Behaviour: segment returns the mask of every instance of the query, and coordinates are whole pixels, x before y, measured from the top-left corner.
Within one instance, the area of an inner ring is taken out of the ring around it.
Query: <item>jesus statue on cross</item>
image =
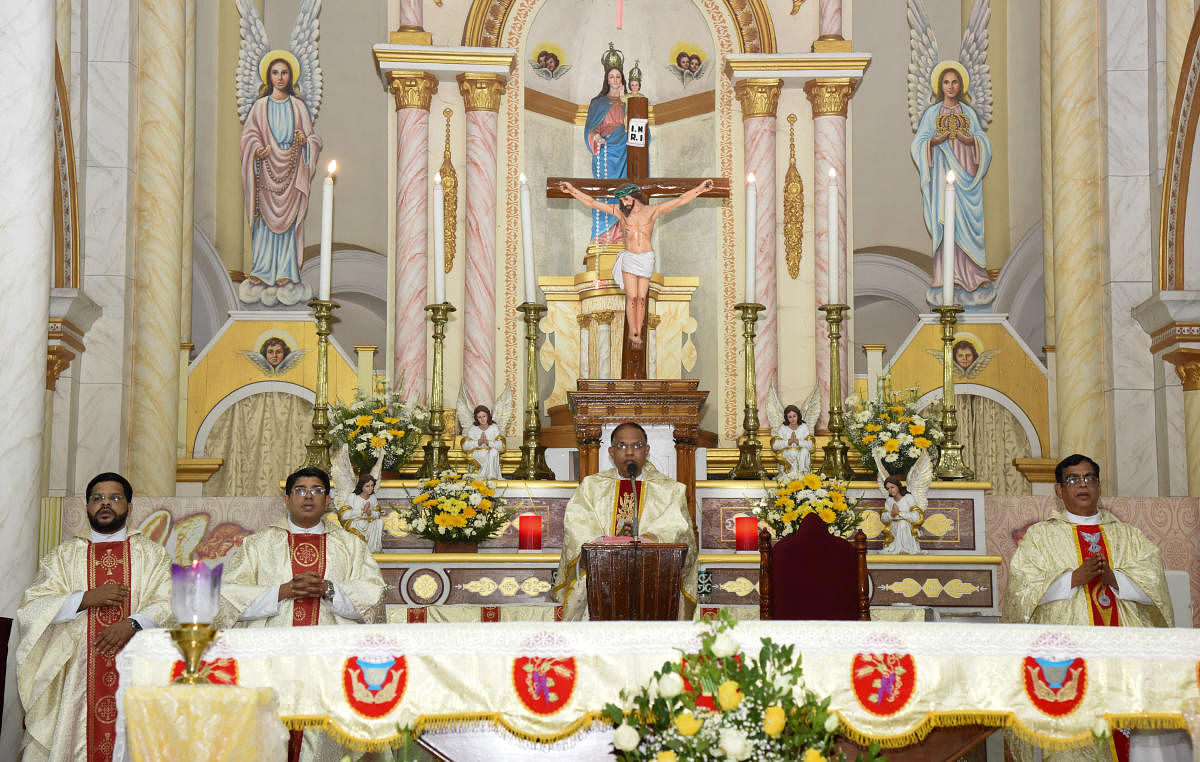
[[[661,203],[651,204],[637,183],[625,183],[612,194],[617,204],[602,203],[574,187],[570,182],[560,180],[559,187],[562,192],[567,193],[588,206],[616,217],[624,238],[626,248],[618,254],[612,272],[613,281],[624,286],[626,294],[626,313],[629,340],[633,347],[640,348],[645,344],[640,332],[645,323],[650,278],[654,272],[655,255],[650,243],[655,222],[664,213],[688,203],[713,188],[713,180],[705,179],[697,186],[677,197]]]

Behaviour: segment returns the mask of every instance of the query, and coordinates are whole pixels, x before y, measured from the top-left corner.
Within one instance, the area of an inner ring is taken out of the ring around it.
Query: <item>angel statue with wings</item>
[[[918,530],[924,519],[923,510],[928,507],[927,496],[933,477],[932,463],[927,450],[922,452],[907,475],[908,489],[898,475],[882,476],[887,473],[880,454],[875,455],[878,478],[878,486],[885,499],[884,508],[879,518],[885,526],[883,537],[884,545],[883,554],[915,555],[922,552],[918,539]]]
[[[496,412],[494,420],[491,408],[481,404],[472,408],[465,396],[465,388],[460,394],[456,407],[458,420],[464,434],[462,447],[475,463],[468,473],[477,473],[480,480],[501,479],[500,454],[505,448],[502,433],[512,416],[514,405],[512,390],[506,386],[496,403]]]
[[[323,79],[318,54],[320,0],[302,0],[288,49],[270,50],[262,18],[252,0],[236,0],[241,19],[241,41],[236,79],[238,114],[244,125],[240,142],[244,201],[251,232],[252,268],[238,288],[239,299],[245,303],[293,305],[311,300],[313,290],[299,278],[304,244],[303,225],[309,204],[311,184],[323,143],[312,127],[321,105]]]
[[[773,386],[769,393],[767,406],[768,420],[774,432],[772,447],[783,461],[777,479],[784,482],[798,479],[811,470],[811,455],[814,445],[814,439],[808,421],[814,421],[819,417],[821,410],[818,388],[814,389],[804,404],[803,410],[792,404],[783,407],[776,390]]]
[[[332,508],[336,511],[339,521],[346,530],[364,540],[370,553],[382,552],[383,518],[384,510],[378,506],[378,499],[374,494],[381,478],[383,455],[379,457],[371,471],[366,471],[356,477],[349,456],[348,444],[342,442],[331,464],[331,475],[333,498]]]
[[[992,147],[984,131],[992,119],[993,106],[989,68],[986,62],[988,44],[989,0],[976,0],[961,45],[959,60],[938,60],[938,44],[922,0],[906,0],[910,32],[910,55],[907,77],[908,109],[911,127],[915,133],[909,150],[919,173],[926,226],[931,235],[933,248],[932,286],[926,295],[930,304],[940,303],[947,173],[953,171],[956,190],[954,217],[954,262],[955,300],[969,309],[983,309],[995,299],[994,287],[986,268],[984,229],[983,179],[992,158]]]

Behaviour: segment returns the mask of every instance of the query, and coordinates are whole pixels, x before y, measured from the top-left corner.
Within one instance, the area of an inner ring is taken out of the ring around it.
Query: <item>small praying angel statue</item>
[[[347,444],[342,442],[332,463],[333,507],[342,526],[349,532],[363,539],[367,543],[369,553],[382,553],[383,510],[379,508],[375,492],[381,475],[383,456],[379,457],[371,471],[356,476],[351,463]]]
[[[495,414],[485,405],[476,405],[473,409],[467,398],[465,387],[460,393],[456,407],[458,420],[464,435],[463,448],[474,462],[468,473],[476,473],[480,479],[501,479],[500,454],[505,448],[502,433],[506,428],[513,412],[514,402],[512,390],[507,385],[495,403]]]
[[[908,473],[908,490],[899,475],[887,475],[880,453],[874,453],[877,469],[878,487],[885,497],[884,510],[879,517],[885,525],[883,554],[913,555],[922,553],[918,538],[918,530],[924,519],[923,510],[928,507],[927,494],[933,478],[932,462],[927,451],[923,451]]]
[[[814,386],[813,391],[805,402],[803,409],[791,404],[783,407],[776,390],[773,386],[768,394],[767,416],[774,433],[772,447],[783,461],[777,477],[780,481],[789,481],[800,478],[811,470],[811,453],[814,446],[814,439],[809,422],[815,422],[820,414],[821,408],[818,387]]]

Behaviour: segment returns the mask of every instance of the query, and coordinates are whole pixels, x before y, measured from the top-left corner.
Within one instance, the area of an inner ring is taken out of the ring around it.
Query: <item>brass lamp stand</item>
[[[756,376],[754,351],[758,313],[766,308],[760,303],[739,303],[734,306],[741,313],[744,341],[743,349],[744,359],[744,393],[745,399],[743,425],[744,432],[739,445],[739,459],[737,465],[729,471],[728,479],[765,479],[766,475],[761,456],[761,443],[758,438],[759,426],[756,392]]]
[[[962,312],[963,308],[955,304],[934,306],[933,310],[939,314],[942,328],[943,352],[943,393],[941,426],[945,437],[940,447],[940,453],[936,476],[942,480],[973,479],[975,474],[965,463],[962,456],[962,446],[957,439],[958,426],[955,399],[953,372],[953,346],[958,313]]]
[[[313,311],[317,327],[317,375],[312,424],[313,438],[306,446],[307,454],[305,467],[317,466],[328,473],[331,467],[330,454],[331,441],[328,434],[330,427],[328,415],[328,348],[331,329],[332,310],[340,305],[330,300],[313,299],[309,304]]]
[[[848,481],[853,478],[853,472],[849,465],[847,454],[848,448],[842,437],[844,429],[840,364],[840,344],[841,336],[840,327],[844,313],[850,310],[848,304],[823,304],[817,308],[826,313],[830,346],[829,423],[830,440],[824,447],[824,459],[821,469],[821,476]]]
[[[516,308],[523,313],[526,330],[526,398],[523,442],[520,449],[522,453],[521,462],[510,478],[530,480],[554,480],[554,475],[545,460],[545,448],[540,441],[540,426],[536,344],[537,334],[537,325],[542,314],[548,311],[546,307],[538,303],[526,302]]]
[[[425,310],[430,313],[430,320],[433,326],[433,371],[427,432],[431,440],[423,446],[425,457],[417,476],[424,479],[433,478],[442,472],[449,469],[448,447],[442,437],[445,427],[443,415],[444,387],[443,354],[445,335],[445,327],[450,313],[456,311],[449,302],[426,305]]]
[[[200,673],[202,657],[218,632],[210,623],[185,623],[169,631],[173,640],[182,653],[185,667],[182,675],[173,681],[177,684],[200,684],[208,682]]]

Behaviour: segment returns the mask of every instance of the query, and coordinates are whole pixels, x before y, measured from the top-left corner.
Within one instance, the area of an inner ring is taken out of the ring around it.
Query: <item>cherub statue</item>
[[[252,0],[236,0],[240,18],[241,42],[236,76],[238,116],[244,124],[240,142],[244,204],[251,231],[252,268],[238,288],[239,299],[245,303],[294,305],[311,299],[312,289],[301,281],[300,268],[304,246],[304,220],[309,206],[311,183],[323,143],[313,126],[321,105],[323,80],[318,54],[320,0],[302,0],[288,48],[271,50],[262,18]]]
[[[988,304],[995,298],[994,286],[985,266],[983,179],[990,164],[993,151],[985,132],[992,119],[993,101],[987,57],[989,38],[990,0],[976,0],[963,35],[958,60],[939,60],[939,46],[922,0],[907,0],[907,13],[910,29],[910,57],[907,76],[908,109],[911,128],[915,134],[910,147],[911,156],[918,169],[923,201],[925,222],[932,239],[933,267],[932,285],[927,296],[931,304],[940,301],[943,247],[945,185],[947,173],[953,170],[958,201],[954,216],[954,278],[957,288],[955,299],[970,308]]]
[[[768,394],[767,416],[774,433],[772,447],[783,461],[777,478],[781,481],[788,481],[799,478],[811,470],[811,453],[814,446],[814,439],[808,421],[815,421],[819,417],[821,409],[818,387],[815,387],[804,404],[803,410],[794,405],[783,406],[776,390],[773,386]]]
[[[910,469],[907,480],[909,489],[905,488],[903,480],[897,475],[884,476],[887,472],[883,464],[881,454],[875,453],[878,478],[878,487],[885,497],[884,509],[879,518],[885,525],[883,554],[919,555],[922,551],[918,539],[918,530],[924,519],[923,510],[928,507],[927,494],[933,478],[933,470],[928,451],[923,451]]]
[[[478,405],[472,408],[465,395],[465,387],[460,393],[456,407],[458,420],[464,434],[463,448],[470,456],[474,463],[469,472],[478,474],[481,479],[501,479],[500,454],[505,448],[502,434],[512,416],[514,405],[512,389],[506,386],[497,401],[495,414],[485,405]]]
[[[337,514],[339,521],[347,531],[363,539],[367,544],[369,553],[382,552],[383,512],[379,507],[375,492],[381,475],[383,456],[378,459],[370,472],[366,472],[356,477],[351,463],[347,443],[341,443],[332,464],[333,507]]]

